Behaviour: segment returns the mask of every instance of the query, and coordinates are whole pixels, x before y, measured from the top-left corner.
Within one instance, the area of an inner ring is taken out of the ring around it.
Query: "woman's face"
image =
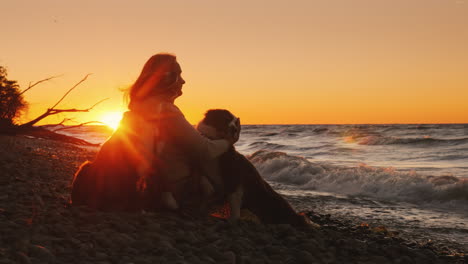
[[[174,95],[175,95],[174,99],[182,95],[182,87],[185,83],[185,80],[181,77],[182,71],[180,65],[176,62],[173,67],[173,68],[169,74],[168,79],[169,86],[171,87],[170,89],[174,91]]]

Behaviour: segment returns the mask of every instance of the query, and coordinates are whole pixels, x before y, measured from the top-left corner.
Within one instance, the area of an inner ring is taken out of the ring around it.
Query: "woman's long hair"
[[[173,68],[176,61],[176,56],[168,53],[159,53],[152,56],[145,64],[139,76],[135,82],[130,88],[129,93],[129,100],[130,98],[129,107],[132,111],[132,105],[137,104],[148,97],[155,96],[165,96],[172,92],[168,89],[171,84],[167,82],[167,75]]]

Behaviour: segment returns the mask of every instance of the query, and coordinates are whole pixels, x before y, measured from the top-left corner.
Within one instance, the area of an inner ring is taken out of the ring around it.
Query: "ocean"
[[[404,233],[405,237],[420,243],[430,243],[435,242],[460,247],[468,253],[468,124],[421,124],[419,125],[243,125],[240,139],[236,144],[237,150],[248,157],[267,181],[279,192],[285,196],[298,211],[314,211],[320,214],[328,214],[355,224],[366,223],[372,226],[383,226]],[[95,143],[102,143],[109,135],[109,130],[96,126],[91,126],[65,130],[61,133],[75,136]]]

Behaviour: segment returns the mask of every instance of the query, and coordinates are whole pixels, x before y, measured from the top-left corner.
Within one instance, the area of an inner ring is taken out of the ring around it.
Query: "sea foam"
[[[468,180],[450,176],[430,176],[420,175],[414,171],[406,172],[401,172],[391,168],[370,167],[364,164],[355,167],[335,166],[318,162],[312,162],[304,158],[280,152],[259,150],[248,157],[266,180],[293,185],[300,189],[329,192],[347,195],[372,197],[392,201],[399,201],[417,203],[445,203],[466,204],[468,200]]]

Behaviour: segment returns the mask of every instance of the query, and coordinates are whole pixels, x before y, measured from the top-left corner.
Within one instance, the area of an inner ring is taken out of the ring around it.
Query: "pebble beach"
[[[468,257],[462,252],[438,245],[415,243],[407,239],[396,230],[388,230],[382,227],[351,223],[312,212],[304,212],[320,227],[296,228],[289,225],[265,225],[245,220],[234,224],[209,216],[197,216],[185,211],[171,212],[101,212],[82,207],[73,207],[68,203],[73,174],[81,163],[94,157],[98,147],[85,147],[57,141],[20,136],[6,136],[0,135],[0,264],[9,263],[129,263],[141,264],[148,263],[402,263],[468,263]]]

